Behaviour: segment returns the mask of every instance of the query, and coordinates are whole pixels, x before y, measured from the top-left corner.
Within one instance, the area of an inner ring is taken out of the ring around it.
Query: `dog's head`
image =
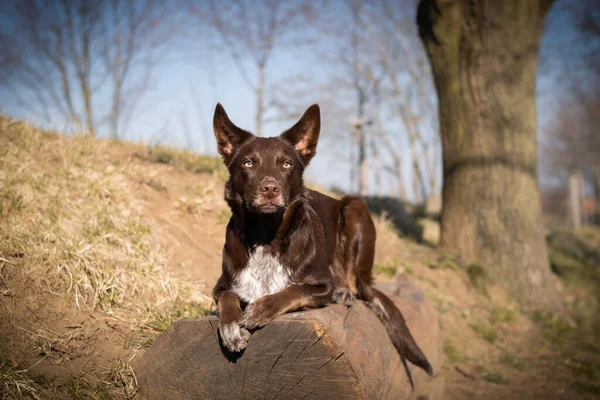
[[[220,104],[216,105],[213,124],[218,150],[230,172],[230,179],[227,185],[226,197],[242,203],[248,210],[261,213],[273,213],[283,209],[297,196],[304,191],[302,176],[305,168],[316,153],[316,149],[320,131],[320,112],[318,104],[312,105],[294,126],[277,137],[265,138],[257,137],[233,124]]]

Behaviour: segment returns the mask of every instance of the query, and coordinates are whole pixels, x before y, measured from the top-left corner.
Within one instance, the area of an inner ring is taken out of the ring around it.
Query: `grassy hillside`
[[[153,338],[177,319],[197,317],[213,311],[210,291],[220,272],[220,255],[229,212],[222,198],[225,171],[218,159],[165,148],[96,140],[41,131],[24,123],[0,116],[0,398],[127,398],[136,394],[135,371],[128,365],[152,342]],[[406,279],[416,280],[436,308],[445,338],[444,349],[447,359],[443,370],[450,399],[488,398],[592,398],[600,394],[600,351],[597,318],[599,275],[594,251],[600,242],[600,232],[590,229],[576,233],[554,226],[550,234],[552,265],[562,279],[561,288],[569,311],[565,316],[524,314],[487,278],[483,265],[466,265],[456,256],[401,237],[388,219],[376,217],[378,237],[375,271],[377,280]]]
[[[128,361],[136,350],[148,344],[156,333],[166,328],[174,318],[203,315],[210,306],[204,292],[174,276],[166,267],[170,257],[166,248],[160,245],[157,223],[144,218],[144,199],[140,195],[145,188],[161,193],[168,191],[153,175],[151,168],[144,168],[145,160],[165,162],[171,151],[97,141],[83,137],[69,137],[37,130],[23,123],[2,118],[0,124],[0,276],[0,327],[0,342],[3,388],[9,397],[30,396],[44,398],[63,395],[101,397],[112,394],[126,394],[132,391],[133,372],[129,370]],[[205,169],[219,171],[213,158],[207,160]],[[199,170],[204,164],[197,159],[194,167]],[[185,154],[177,154],[183,162]]]

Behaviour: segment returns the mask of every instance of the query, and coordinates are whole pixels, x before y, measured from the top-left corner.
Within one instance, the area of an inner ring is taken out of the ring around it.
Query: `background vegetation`
[[[600,3],[596,0],[486,1],[434,0],[408,1],[218,1],[20,0],[0,5],[0,197],[0,392],[2,398],[131,398],[138,388],[131,361],[177,319],[203,316],[215,310],[209,293],[220,272],[220,253],[229,212],[221,197],[227,172],[215,155],[209,117],[216,101],[224,102],[234,121],[260,135],[277,134],[313,102],[322,104],[324,126],[317,159],[308,172],[309,182],[333,194],[358,193],[366,199],[377,223],[378,243],[375,270],[377,280],[416,279],[437,310],[445,341],[447,389],[450,398],[503,398],[594,397],[600,393],[598,336],[600,164],[598,125]]]

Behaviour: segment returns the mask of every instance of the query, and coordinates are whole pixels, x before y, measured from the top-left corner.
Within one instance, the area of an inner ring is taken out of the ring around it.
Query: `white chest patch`
[[[247,265],[235,279],[232,286],[232,290],[241,299],[246,302],[251,303],[261,297],[281,291],[290,285],[290,275],[288,270],[279,262],[278,258],[265,252],[263,246],[257,246],[251,253]]]

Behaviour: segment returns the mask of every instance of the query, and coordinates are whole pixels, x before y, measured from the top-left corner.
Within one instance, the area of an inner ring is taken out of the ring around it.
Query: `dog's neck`
[[[284,210],[281,210],[274,213],[260,213],[244,209],[244,236],[247,242],[250,247],[264,245],[271,243],[275,237],[283,219]]]
[[[233,188],[233,183],[230,179],[225,186],[225,199],[229,206],[233,215],[232,226],[244,239],[247,246],[251,247],[265,245],[270,243],[274,240],[281,225],[287,207],[283,208],[275,213],[260,213],[246,207],[242,198]],[[305,197],[306,189],[301,182],[297,192],[292,194],[292,198],[290,204],[294,199]]]

